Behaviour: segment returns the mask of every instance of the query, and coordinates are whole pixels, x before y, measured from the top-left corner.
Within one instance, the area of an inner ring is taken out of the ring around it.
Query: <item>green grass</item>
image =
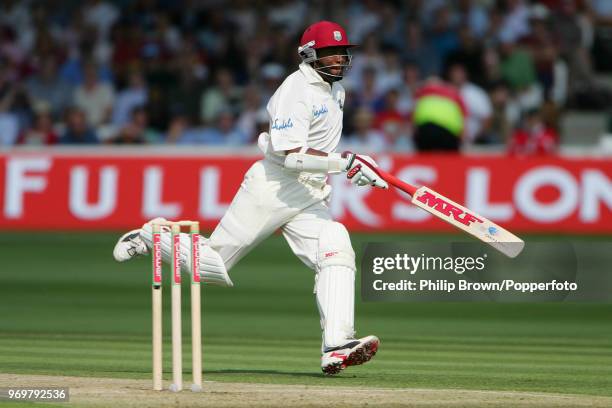
[[[231,273],[236,286],[232,289],[208,287],[203,291],[204,343],[204,379],[219,381],[327,385],[541,391],[612,396],[612,305],[600,304],[390,303],[357,303],[356,325],[360,335],[377,334],[382,340],[381,350],[373,362],[331,378],[321,376],[319,369],[320,327],[314,298],[312,272],[295,259],[280,236],[274,236],[245,258]],[[0,372],[126,378],[150,378],[150,258],[117,265],[110,257],[116,234],[2,233],[0,237]],[[184,361],[186,373],[190,368],[188,289],[184,284]],[[165,377],[170,378],[169,307],[165,307]],[[354,235],[354,245],[357,250],[366,241],[403,240],[402,236]],[[169,306],[169,287],[165,291],[165,306]]]

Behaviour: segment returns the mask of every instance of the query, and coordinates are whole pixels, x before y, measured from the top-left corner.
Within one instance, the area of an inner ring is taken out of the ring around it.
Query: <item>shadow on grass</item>
[[[283,371],[275,370],[239,369],[223,369],[221,370],[208,370],[203,374],[243,374],[262,375],[281,376],[292,377],[296,378],[303,377],[325,379],[338,379],[343,377],[335,376],[328,376],[322,373],[304,372]]]

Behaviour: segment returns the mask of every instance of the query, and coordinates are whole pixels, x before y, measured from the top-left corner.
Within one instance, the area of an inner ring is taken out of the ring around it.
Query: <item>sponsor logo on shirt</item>
[[[277,130],[281,130],[294,127],[290,117],[289,119],[281,121],[278,120],[280,119],[275,119],[271,127],[271,129]]]
[[[316,119],[317,118],[327,113],[328,111],[328,110],[327,106],[323,104],[322,106],[317,109],[314,105],[313,108],[313,115]]]

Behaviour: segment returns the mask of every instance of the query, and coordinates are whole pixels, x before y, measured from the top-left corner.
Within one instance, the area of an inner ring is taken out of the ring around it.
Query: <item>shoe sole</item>
[[[374,338],[369,341],[358,346],[350,353],[344,361],[331,364],[321,370],[327,375],[334,375],[339,373],[347,367],[350,366],[360,365],[365,363],[372,359],[375,355],[379,346],[380,341],[376,338]]]

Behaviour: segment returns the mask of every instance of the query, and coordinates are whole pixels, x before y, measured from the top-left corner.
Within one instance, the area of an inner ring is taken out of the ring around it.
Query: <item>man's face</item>
[[[323,68],[328,67],[327,72],[332,75],[338,76],[342,76],[344,70],[343,65],[349,65],[349,52],[347,47],[340,46],[338,47],[328,47],[317,50],[317,55],[318,59],[316,62],[318,68]]]

